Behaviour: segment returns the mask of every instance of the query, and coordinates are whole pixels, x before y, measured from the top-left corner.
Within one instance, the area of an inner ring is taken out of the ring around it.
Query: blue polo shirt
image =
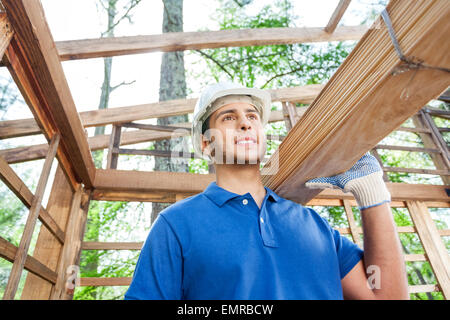
[[[137,263],[131,284],[125,295],[125,299],[282,299],[343,299],[341,280],[362,258],[363,252],[358,246],[332,229],[324,218],[320,217],[316,211],[279,196],[269,188],[265,187],[266,193],[260,209],[249,192],[241,195],[225,190],[213,182],[203,192],[180,201],[163,210],[155,221],[144,244]]]

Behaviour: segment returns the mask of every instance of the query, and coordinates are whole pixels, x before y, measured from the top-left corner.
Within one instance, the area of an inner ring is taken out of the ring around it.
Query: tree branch
[[[124,85],[130,85],[136,82],[136,80],[134,80],[130,82],[126,82],[124,81],[115,86],[110,87],[110,92],[111,92],[120,87]]]
[[[220,69],[222,70],[232,79],[234,78],[232,74],[220,63],[214,58],[210,55],[209,55],[204,52],[200,50],[194,50],[199,53],[205,57],[209,59],[219,66]]]
[[[261,85],[261,89],[263,89],[272,81],[277,78],[283,77],[283,76],[291,74],[299,71],[303,71],[303,66],[297,68],[285,73],[279,74],[276,75],[272,77],[267,81],[266,82],[262,87]]]
[[[131,21],[131,17],[129,15],[131,10],[137,6],[141,1],[142,0],[131,0],[130,2],[130,6],[128,7],[126,12],[115,22],[112,25],[108,27],[106,31],[102,32],[102,37],[115,28],[118,24],[125,19],[127,19],[130,21]]]

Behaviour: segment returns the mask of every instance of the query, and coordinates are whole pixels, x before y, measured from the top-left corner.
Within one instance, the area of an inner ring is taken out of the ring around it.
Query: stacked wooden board
[[[395,50],[385,25],[380,17],[371,29],[367,32],[294,127],[264,168],[263,183],[284,197],[304,204],[321,191],[305,188],[304,183],[311,178],[334,175],[346,171],[364,154],[432,99],[438,96],[450,85],[450,73],[434,69],[411,70],[398,74],[393,74],[393,69],[402,64]],[[450,68],[450,42],[448,36],[450,25],[450,2],[446,0],[422,1],[397,0],[390,2],[386,9],[390,17],[399,43],[405,55],[420,58],[429,66]]]

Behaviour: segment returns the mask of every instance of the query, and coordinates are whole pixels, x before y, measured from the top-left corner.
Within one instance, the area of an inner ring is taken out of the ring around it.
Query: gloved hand
[[[356,162],[354,166],[347,171],[341,174],[329,177],[321,177],[309,180],[305,184],[308,188],[315,189],[320,189],[329,188],[340,189],[346,192],[351,192],[356,200],[360,210],[379,205],[391,201],[391,196],[383,179],[383,171],[375,157],[371,155],[367,152],[361,159]]]

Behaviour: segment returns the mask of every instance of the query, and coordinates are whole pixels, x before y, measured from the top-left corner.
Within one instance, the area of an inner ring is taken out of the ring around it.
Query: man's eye
[[[225,116],[223,120],[231,120],[232,118],[232,116]]]
[[[252,119],[257,119],[259,118],[255,115],[250,115],[248,116]]]

